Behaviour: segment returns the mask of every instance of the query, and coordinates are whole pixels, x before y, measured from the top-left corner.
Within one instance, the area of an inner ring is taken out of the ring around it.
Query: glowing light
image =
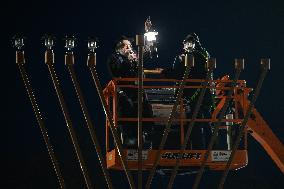
[[[88,47],[89,51],[94,52],[95,52],[95,51],[97,48],[97,39],[95,38],[89,38],[88,41]]]
[[[75,47],[75,43],[76,39],[74,36],[68,37],[66,35],[65,40],[65,48],[69,49],[67,50],[71,50]]]
[[[56,37],[49,35],[47,35],[47,34],[42,37],[42,38],[44,42],[43,42],[46,47],[46,48],[51,49],[52,49],[53,45],[54,47],[55,40],[54,42],[55,38]]]
[[[156,35],[158,35],[158,32],[152,31],[154,32],[148,32],[143,35],[146,37],[146,41],[150,42],[155,41],[156,41]]]
[[[24,37],[18,36],[14,36],[13,39],[12,44],[13,42],[13,45],[16,49],[21,50],[24,46]]]

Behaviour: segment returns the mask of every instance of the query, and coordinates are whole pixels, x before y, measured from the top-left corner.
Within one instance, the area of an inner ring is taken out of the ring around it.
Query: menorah
[[[109,189],[115,188],[110,179],[109,169],[124,171],[131,189],[136,188],[131,171],[138,171],[138,189],[143,189],[142,175],[144,170],[150,172],[145,187],[150,189],[152,181],[158,169],[170,168],[171,174],[167,189],[172,188],[175,179],[179,171],[194,167],[197,168],[195,181],[193,185],[194,189],[198,188],[205,169],[218,170],[224,171],[217,189],[222,189],[229,171],[244,167],[248,164],[247,149],[247,135],[251,134],[263,147],[280,169],[284,173],[284,147],[255,108],[254,105],[258,97],[265,77],[270,67],[270,59],[261,59],[261,73],[257,82],[255,89],[247,88],[245,80],[238,80],[244,67],[244,59],[235,59],[235,73],[232,80],[228,76],[213,81],[210,77],[216,67],[216,59],[211,58],[206,62],[207,74],[205,79],[189,79],[190,68],[194,67],[194,57],[187,55],[185,59],[186,68],[182,80],[163,78],[156,79],[144,77],[146,73],[152,73],[156,71],[143,69],[143,53],[145,44],[143,35],[136,35],[136,43],[138,50],[138,78],[113,78],[103,90],[96,69],[97,38],[89,38],[87,45],[88,49],[87,65],[89,69],[106,116],[106,154],[103,154],[83,95],[73,66],[75,65],[73,50],[76,45],[76,38],[72,36],[65,38],[65,63],[71,79],[93,144],[96,150],[99,162]],[[54,55],[53,48],[55,39],[47,34],[44,38],[45,54],[45,61],[64,116],[66,125],[86,186],[90,189],[94,187],[89,175],[80,147],[76,133],[73,127],[72,120],[61,89],[54,65]],[[45,125],[27,73],[25,69],[24,42],[24,37],[14,37],[13,42],[16,52],[16,61],[35,115],[51,161],[61,189],[65,188],[65,182]],[[143,117],[143,92],[147,89],[166,89],[176,89],[176,95],[170,107],[168,117],[161,117],[147,118]],[[117,115],[117,89],[122,87],[136,88],[138,95],[138,111],[137,118],[122,118]],[[213,133],[206,149],[188,149],[188,145],[194,126],[201,122],[214,123]],[[162,129],[158,147],[147,150],[143,149],[143,140],[142,129],[145,122],[161,123]],[[138,142],[137,149],[128,149],[123,146],[118,125],[120,121],[129,122],[137,122],[137,136]],[[217,93],[216,98],[218,102],[210,118],[198,118],[198,114],[207,89],[215,89]],[[183,91],[191,88],[199,88],[200,92],[191,118],[184,117],[185,105],[183,101]],[[234,137],[228,135],[229,139],[234,141],[227,145],[227,149],[215,149],[214,145],[219,136],[220,131],[224,130],[227,132],[238,127]],[[178,123],[179,127],[180,137],[176,139],[180,142],[175,149],[167,149],[167,139],[171,131],[173,122]],[[233,114],[227,116],[227,109],[233,104],[235,110]],[[110,147],[110,138],[112,138],[114,148]],[[132,81],[131,84],[121,84],[126,81]],[[240,149],[240,143],[244,143],[244,148]],[[249,93],[253,93],[252,98],[248,99]],[[187,83],[196,83],[193,86]]]

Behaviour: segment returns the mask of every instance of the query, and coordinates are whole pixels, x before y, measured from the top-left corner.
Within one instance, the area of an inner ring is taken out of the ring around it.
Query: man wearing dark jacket
[[[190,33],[183,41],[183,49],[181,53],[175,57],[173,65],[170,69],[165,71],[165,75],[177,79],[182,79],[186,68],[185,63],[185,58],[186,54],[194,57],[194,67],[191,68],[189,74],[188,79],[205,79],[207,74],[206,63],[210,56],[206,49],[202,47],[198,36],[194,33]],[[193,149],[204,149],[211,133],[210,124],[197,122],[194,127],[190,139],[190,147]],[[214,106],[214,90],[207,89],[202,104],[199,111],[198,118],[211,118],[211,111]],[[183,96],[190,108],[190,111],[187,115],[188,118],[191,118],[199,96],[201,91],[201,88],[189,88],[183,90],[184,94]],[[186,85],[196,86],[200,86],[202,83],[195,82],[191,82]],[[213,75],[211,75],[211,79],[213,79]]]
[[[107,62],[110,73],[113,78],[137,78],[138,72],[138,63],[137,56],[135,52],[132,47],[131,40],[123,35],[115,44],[115,52],[109,57]],[[137,118],[138,111],[137,110],[138,96],[138,92],[136,88],[128,88],[118,88],[118,117],[128,117]],[[119,122],[118,124],[121,131],[121,135],[122,141],[124,146],[130,148],[137,148],[137,122],[132,122],[126,121],[124,122]],[[151,132],[152,127],[144,121],[143,128],[144,147],[149,148],[151,144],[150,138]],[[152,117],[152,110],[144,94],[143,96],[143,117]],[[119,84],[136,85],[136,82],[132,81],[126,82],[119,82]]]
[[[109,57],[108,61],[108,65],[110,69],[111,75],[114,77],[126,77],[130,78],[133,77],[137,77],[138,72],[137,61],[137,57],[135,52],[133,51],[132,46],[130,39],[129,39],[124,36],[122,36],[120,40],[116,43],[115,48],[115,52]]]

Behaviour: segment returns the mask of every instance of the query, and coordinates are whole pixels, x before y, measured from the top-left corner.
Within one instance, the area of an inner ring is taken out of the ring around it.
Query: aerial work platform
[[[223,124],[220,128],[226,132],[226,149],[222,148],[218,148],[211,151],[210,156],[206,162],[206,166],[210,169],[215,170],[223,170],[230,155],[233,137],[232,130],[235,130],[243,120],[243,116],[249,103],[245,100],[252,89],[245,86],[246,82],[243,80],[238,80],[238,85],[234,88],[233,103],[234,109],[236,109],[233,116],[235,118],[221,120]],[[179,138],[175,139],[181,142],[174,150],[172,146],[169,150],[166,145],[161,153],[161,158],[158,165],[168,167],[175,166],[176,159],[181,158],[181,167],[192,167],[200,166],[207,149],[197,150],[186,149],[180,156],[179,149],[181,144],[184,140],[185,131],[185,127],[191,120],[190,118],[186,118],[184,113],[180,113],[173,121],[175,127],[179,126]],[[143,118],[142,122],[150,122],[154,123],[154,127],[160,124],[165,123],[168,116],[165,109],[161,109],[163,104],[169,105],[167,100],[168,96],[165,94],[163,89],[169,90],[178,88],[175,84],[180,81],[173,79],[155,79],[145,78],[143,86],[144,90],[151,89],[155,89],[157,93],[160,93],[158,101],[152,103],[152,107],[158,107],[159,111],[164,111],[163,117]],[[117,109],[117,94],[118,88],[137,88],[137,86],[124,84],[123,82],[132,82],[136,80],[133,78],[124,78],[110,81],[104,91],[104,96],[108,104],[108,108],[112,110],[114,125],[118,125],[118,121],[131,122],[137,122],[137,118],[122,118],[118,116]],[[207,122],[213,123],[218,121],[217,117],[225,103],[226,95],[226,90],[230,89],[229,85],[232,81],[225,77],[222,79],[210,81],[216,83],[216,100],[217,102],[211,118],[203,119],[195,119],[196,122]],[[111,141],[109,133],[109,125],[106,121],[106,134],[107,168],[122,170],[123,168],[120,163],[117,150],[113,148],[115,146],[109,141]],[[237,169],[246,166],[248,162],[247,151],[247,129],[245,130],[243,144],[241,148],[237,150],[232,164],[230,169]],[[143,150],[143,169],[146,170],[151,169],[158,149],[150,149],[148,150]],[[130,170],[134,170],[137,169],[137,150],[133,149],[124,149],[123,151],[127,160]],[[184,111],[186,108],[182,101],[178,108],[179,112]],[[188,79],[187,82],[194,83],[204,82],[202,80]],[[188,85],[183,88],[201,88],[201,86],[194,85],[190,86]],[[166,97],[162,100],[161,95]],[[169,110],[173,107],[169,106]],[[160,85],[154,85],[158,83]]]

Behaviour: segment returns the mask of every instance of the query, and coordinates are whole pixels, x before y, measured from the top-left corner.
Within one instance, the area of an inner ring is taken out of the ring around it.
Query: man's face
[[[130,41],[128,40],[123,40],[122,42],[122,46],[119,50],[120,54],[125,55],[129,54],[132,50],[132,46]]]
[[[125,56],[131,61],[137,61],[137,56],[135,52],[133,51],[131,42],[128,40],[123,40],[121,46],[119,50],[118,48],[118,52],[122,55]]]
[[[188,41],[184,42],[184,48],[183,49],[187,52],[188,52],[192,51],[195,47],[195,43],[192,41]]]

